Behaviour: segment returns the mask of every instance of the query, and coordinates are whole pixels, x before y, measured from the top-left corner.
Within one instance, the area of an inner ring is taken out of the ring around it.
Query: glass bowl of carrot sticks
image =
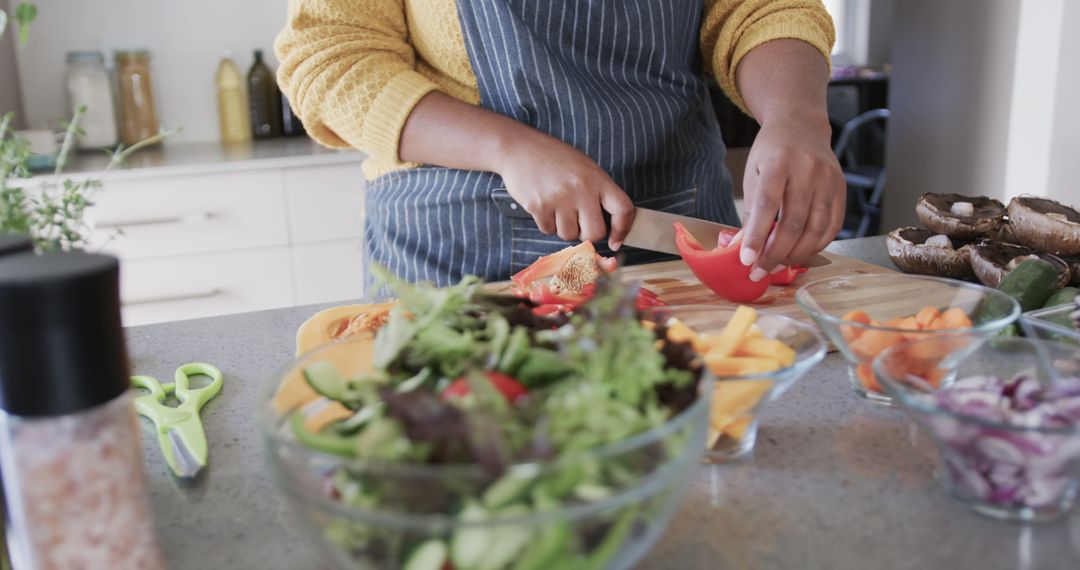
[[[817,280],[802,287],[795,293],[798,304],[816,323],[849,363],[849,378],[857,394],[873,402],[891,405],[892,400],[875,378],[871,365],[874,358],[889,348],[906,342],[939,337],[946,346],[964,347],[965,343],[949,343],[948,339],[954,337],[989,337],[998,335],[1019,317],[1021,310],[1017,301],[1007,294],[981,285],[950,279],[916,275],[888,274],[857,274]],[[940,371],[927,371],[926,380],[937,386],[946,380]]]
[[[710,398],[709,426],[703,462],[722,463],[747,455],[753,450],[757,439],[760,412],[766,404],[777,399],[825,356],[827,343],[812,324],[747,306],[732,308],[708,305],[661,306],[647,311],[645,318],[655,323],[658,341],[691,348],[703,362],[714,382]]]

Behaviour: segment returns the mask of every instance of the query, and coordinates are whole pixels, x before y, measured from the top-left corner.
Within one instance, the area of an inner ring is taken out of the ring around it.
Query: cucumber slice
[[[303,369],[303,374],[308,384],[318,393],[322,396],[340,402],[346,402],[344,397],[347,390],[348,381],[341,374],[333,363],[326,361],[314,361]]]
[[[467,527],[456,530],[451,538],[450,551],[451,559],[455,567],[459,569],[473,569],[481,562],[491,545],[492,538],[490,529]],[[488,516],[487,511],[477,503],[471,502],[466,504],[459,516],[460,522],[478,522],[486,520]]]
[[[485,490],[482,501],[485,506],[490,509],[497,509],[510,504],[526,493],[535,480],[534,475],[511,471],[496,481]]]
[[[342,435],[354,435],[360,431],[367,423],[379,416],[384,405],[381,401],[363,407],[352,416],[342,421],[337,423],[334,427],[337,432]]]
[[[298,441],[308,447],[331,454],[347,457],[353,457],[356,453],[356,445],[354,439],[333,434],[321,433],[316,434],[309,431],[303,425],[304,417],[303,413],[293,413],[290,421],[291,427]]]
[[[402,570],[441,570],[445,564],[448,558],[448,548],[443,541],[436,539],[430,539],[415,547],[406,559]]]
[[[553,521],[540,529],[536,538],[531,541],[513,566],[512,570],[545,570],[549,568],[566,568],[566,567],[555,562],[565,555],[566,548],[570,540],[570,527],[566,521]],[[540,488],[533,492],[533,502],[538,512],[549,511],[558,507],[558,503],[553,500]]]
[[[514,328],[507,342],[507,345],[498,363],[497,371],[507,374],[514,377],[518,367],[520,367],[529,356],[529,340],[528,331],[523,327],[519,327]]]
[[[533,537],[532,529],[524,525],[503,525],[494,527],[490,532],[490,544],[477,567],[477,570],[501,570],[509,566],[526,547]],[[512,505],[499,512],[499,516],[511,518],[527,516],[530,512],[528,508],[522,505]]]
[[[610,488],[596,483],[588,482],[584,482],[579,484],[575,487],[573,492],[576,497],[587,502],[594,502],[603,500],[612,496],[613,492]]]
[[[621,548],[629,536],[639,509],[635,506],[625,507],[610,528],[600,544],[588,555],[586,564],[582,567],[586,570],[601,570],[607,567],[610,560]]]

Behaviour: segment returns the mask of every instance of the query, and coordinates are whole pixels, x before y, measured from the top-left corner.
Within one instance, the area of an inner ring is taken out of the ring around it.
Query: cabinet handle
[[[213,212],[196,212],[170,217],[137,219],[124,221],[105,221],[97,223],[96,227],[100,229],[121,229],[131,227],[161,225],[190,224],[200,224],[205,223],[214,217]]]
[[[218,288],[206,289],[206,290],[183,293],[168,294],[156,296],[151,296],[126,300],[122,303],[126,306],[132,306],[154,304],[190,300],[206,299],[216,297],[223,294],[224,290]]]

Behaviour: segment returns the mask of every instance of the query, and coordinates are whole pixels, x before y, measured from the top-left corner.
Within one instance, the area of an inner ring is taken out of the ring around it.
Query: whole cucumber
[[[1040,259],[1027,259],[1006,275],[999,284],[997,289],[1010,295],[1018,301],[1023,312],[1041,308],[1057,289],[1058,274],[1054,267],[1049,263]]]

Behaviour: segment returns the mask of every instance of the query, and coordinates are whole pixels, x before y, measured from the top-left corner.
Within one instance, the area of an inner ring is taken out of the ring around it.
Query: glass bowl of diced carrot
[[[655,308],[649,317],[664,328],[660,336],[674,342],[689,344],[700,357],[715,380],[710,409],[710,421],[704,461],[708,463],[723,462],[746,455],[753,449],[757,438],[760,411],[765,404],[778,398],[825,356],[827,343],[812,324],[747,306],[740,306],[736,309],[707,305],[686,305]]]
[[[874,358],[887,349],[905,342],[937,337],[943,341],[942,346],[962,348],[963,343],[949,343],[947,339],[958,336],[995,336],[1019,317],[1021,311],[1018,302],[1007,294],[981,285],[950,279],[916,275],[890,274],[859,274],[822,279],[801,287],[796,294],[797,303],[821,328],[828,338],[849,362],[849,378],[857,394],[874,402],[891,405],[892,401],[875,378],[871,365]],[[944,379],[940,371],[929,371],[927,381],[938,386]]]

